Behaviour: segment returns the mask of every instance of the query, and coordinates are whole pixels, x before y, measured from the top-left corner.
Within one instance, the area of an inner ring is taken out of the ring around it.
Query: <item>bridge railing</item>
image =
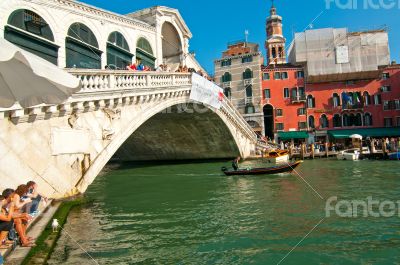
[[[94,70],[71,69],[67,69],[68,72],[76,76],[81,80],[82,86],[80,93],[107,91],[115,91],[137,89],[149,89],[165,87],[184,86],[191,86],[191,74],[185,73],[152,72],[126,71]]]

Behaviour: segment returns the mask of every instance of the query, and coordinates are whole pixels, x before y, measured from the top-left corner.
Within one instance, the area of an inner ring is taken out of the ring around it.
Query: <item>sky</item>
[[[263,54],[265,54],[264,42],[266,38],[265,22],[271,6],[271,0],[249,0],[243,1],[221,0],[204,0],[200,1],[182,0],[80,0],[82,2],[114,12],[121,14],[125,14],[149,7],[160,5],[178,9],[193,35],[190,44],[189,50],[195,52],[197,60],[211,75],[214,71],[213,61],[221,57],[222,52],[227,49],[227,43],[245,38],[245,30],[249,31],[248,41],[258,43]],[[288,43],[290,43],[294,32],[302,32],[312,24],[312,28],[345,27],[352,31],[379,29],[386,27],[389,34],[389,43],[392,59],[400,63],[400,29],[399,25],[400,19],[400,0],[275,0],[275,4],[278,14],[283,17],[283,30]]]

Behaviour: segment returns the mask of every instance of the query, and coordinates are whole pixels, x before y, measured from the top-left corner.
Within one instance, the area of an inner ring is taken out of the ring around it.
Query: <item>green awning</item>
[[[328,131],[328,135],[334,138],[339,139],[349,138],[350,135],[354,134],[358,134],[364,137],[396,137],[400,136],[400,128],[398,127],[392,127],[388,128],[374,128],[356,129],[334,130],[332,130]]]
[[[300,139],[305,139],[309,138],[309,134],[305,131],[291,131],[287,132],[280,132],[278,133],[278,137],[282,140]]]

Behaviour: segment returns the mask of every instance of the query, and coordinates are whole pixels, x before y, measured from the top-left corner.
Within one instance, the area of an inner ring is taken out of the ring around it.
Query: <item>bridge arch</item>
[[[130,119],[125,122],[126,126],[120,130],[120,133],[116,134],[106,148],[100,152],[96,158],[92,163],[81,180],[77,183],[76,187],[79,192],[84,192],[87,188],[94,180],[108,162],[127,141],[132,136],[148,121],[165,110],[178,105],[190,103],[187,96],[183,96],[183,97],[164,100],[155,105],[150,108],[145,109]],[[217,116],[227,130],[231,138],[230,140],[234,139],[235,148],[229,156],[233,157],[239,155],[245,156],[242,146],[245,140],[241,133],[236,130],[234,125],[227,118],[221,110],[214,111],[208,108],[207,111]],[[125,115],[122,112],[121,115]]]

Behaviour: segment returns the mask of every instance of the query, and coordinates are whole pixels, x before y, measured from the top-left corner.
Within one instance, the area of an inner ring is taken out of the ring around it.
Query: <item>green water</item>
[[[315,160],[306,162],[297,170],[304,180],[295,174],[272,176],[226,177],[221,175],[219,169],[227,163],[220,162],[195,164],[148,166],[132,166],[113,170],[97,178],[85,194],[95,202],[71,212],[67,224],[49,264],[96,264],[78,247],[77,242],[100,264],[279,264],[383,264],[400,264],[400,218],[397,205],[396,217],[376,217],[341,218],[333,213],[328,219],[325,214],[325,201],[333,195],[340,199],[365,201],[369,195],[378,200],[400,201],[400,162],[378,161],[356,161]]]

